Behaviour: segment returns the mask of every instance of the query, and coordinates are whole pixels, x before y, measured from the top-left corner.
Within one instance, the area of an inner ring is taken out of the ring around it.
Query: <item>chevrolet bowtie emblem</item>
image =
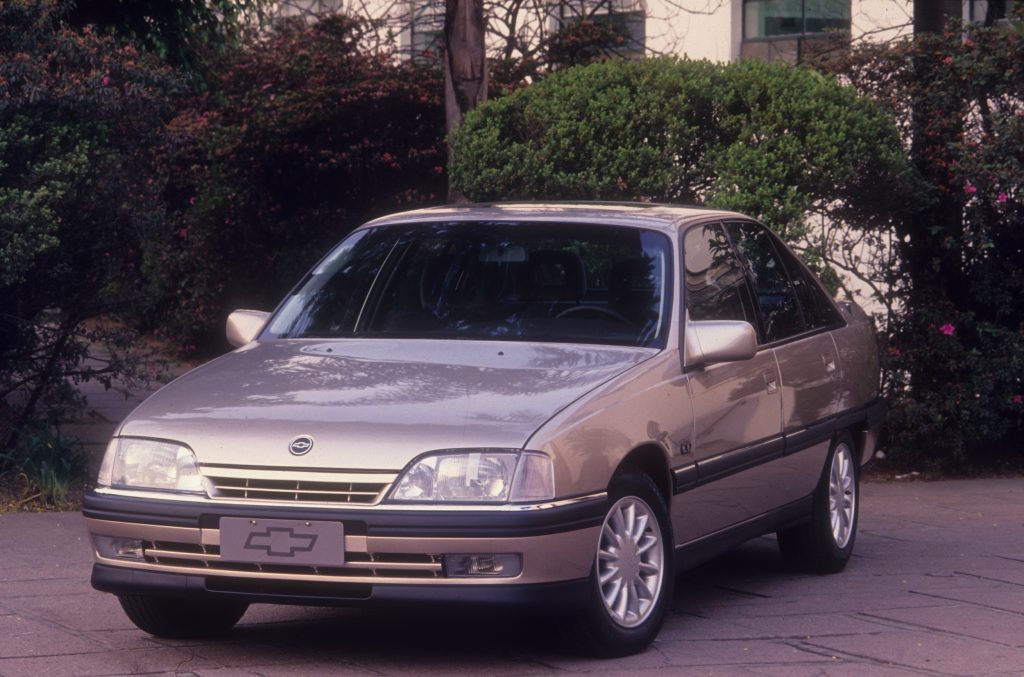
[[[256,532],[250,533],[243,547],[250,550],[264,550],[268,555],[278,557],[292,557],[298,552],[310,552],[314,547],[318,538],[316,534],[296,534],[293,528],[285,527],[268,527],[262,532]]]

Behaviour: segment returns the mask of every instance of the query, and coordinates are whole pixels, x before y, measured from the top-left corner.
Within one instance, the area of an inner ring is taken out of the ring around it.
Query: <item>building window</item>
[[[412,59],[418,61],[434,61],[439,60],[444,40],[445,6],[444,0],[411,0],[408,4],[408,20],[406,38],[403,42],[403,46],[408,52]]]
[[[607,29],[622,41],[615,44],[604,46],[601,51],[624,57],[641,57],[645,54],[646,36],[646,12],[642,0],[562,0],[551,3],[552,30],[556,32],[588,20],[598,27]]]
[[[849,36],[851,24],[851,0],[743,0],[743,43],[741,54],[744,58],[779,59],[792,63],[800,62],[808,48],[823,45],[837,35]]]
[[[1010,12],[1016,4],[1015,0],[968,0],[968,19],[973,22],[983,23],[988,25],[1007,20]]]

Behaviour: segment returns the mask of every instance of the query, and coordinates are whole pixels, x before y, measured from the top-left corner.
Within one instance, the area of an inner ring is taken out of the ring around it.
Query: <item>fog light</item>
[[[516,577],[522,572],[522,558],[520,554],[478,554],[472,555],[454,554],[445,556],[445,569],[448,577]]]
[[[143,548],[143,544],[140,539],[136,539],[94,535],[93,538],[95,547],[97,552],[101,557],[111,559],[127,559],[140,560],[144,559]]]

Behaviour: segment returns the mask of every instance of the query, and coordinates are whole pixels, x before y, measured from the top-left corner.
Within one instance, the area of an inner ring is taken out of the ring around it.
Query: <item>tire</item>
[[[787,564],[796,569],[807,573],[824,574],[837,573],[845,567],[853,551],[858,524],[859,504],[859,467],[856,450],[852,438],[844,431],[834,439],[813,498],[812,514],[809,522],[777,533],[780,551]]]
[[[583,608],[571,622],[570,632],[578,647],[588,655],[604,657],[626,656],[642,651],[654,640],[662,625],[671,601],[674,581],[672,534],[665,501],[650,476],[630,467],[619,471],[610,485],[608,505],[596,547],[590,579],[592,593]],[[623,544],[625,557],[616,556]]]
[[[229,631],[243,615],[248,607],[247,603],[228,600],[185,599],[143,595],[119,595],[119,601],[128,618],[140,629],[157,637],[170,638],[202,638],[220,635]]]

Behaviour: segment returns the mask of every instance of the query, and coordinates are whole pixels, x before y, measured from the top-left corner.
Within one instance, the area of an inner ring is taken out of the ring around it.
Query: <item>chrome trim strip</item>
[[[325,508],[341,512],[346,510],[361,511],[371,510],[376,511],[411,512],[433,511],[454,512],[527,512],[545,510],[594,501],[604,501],[607,496],[606,490],[585,495],[529,504],[441,504],[422,503],[412,504],[380,503],[376,504],[356,503],[323,503],[250,499],[240,500],[219,498],[215,499],[171,492],[117,489],[109,487],[96,487],[95,492],[102,495],[121,496],[193,503],[211,507],[236,505],[296,508]]]
[[[386,576],[343,576],[320,574],[286,573],[260,571],[234,570],[230,569],[166,565],[106,558],[96,555],[96,561],[105,565],[150,571],[224,578],[240,578],[270,580],[368,584],[409,585],[452,585],[509,583],[516,581],[518,577],[508,578],[482,578],[478,579],[456,578],[445,578],[425,576],[414,577]],[[373,567],[373,562],[355,562],[332,568],[350,568],[365,569]]]

